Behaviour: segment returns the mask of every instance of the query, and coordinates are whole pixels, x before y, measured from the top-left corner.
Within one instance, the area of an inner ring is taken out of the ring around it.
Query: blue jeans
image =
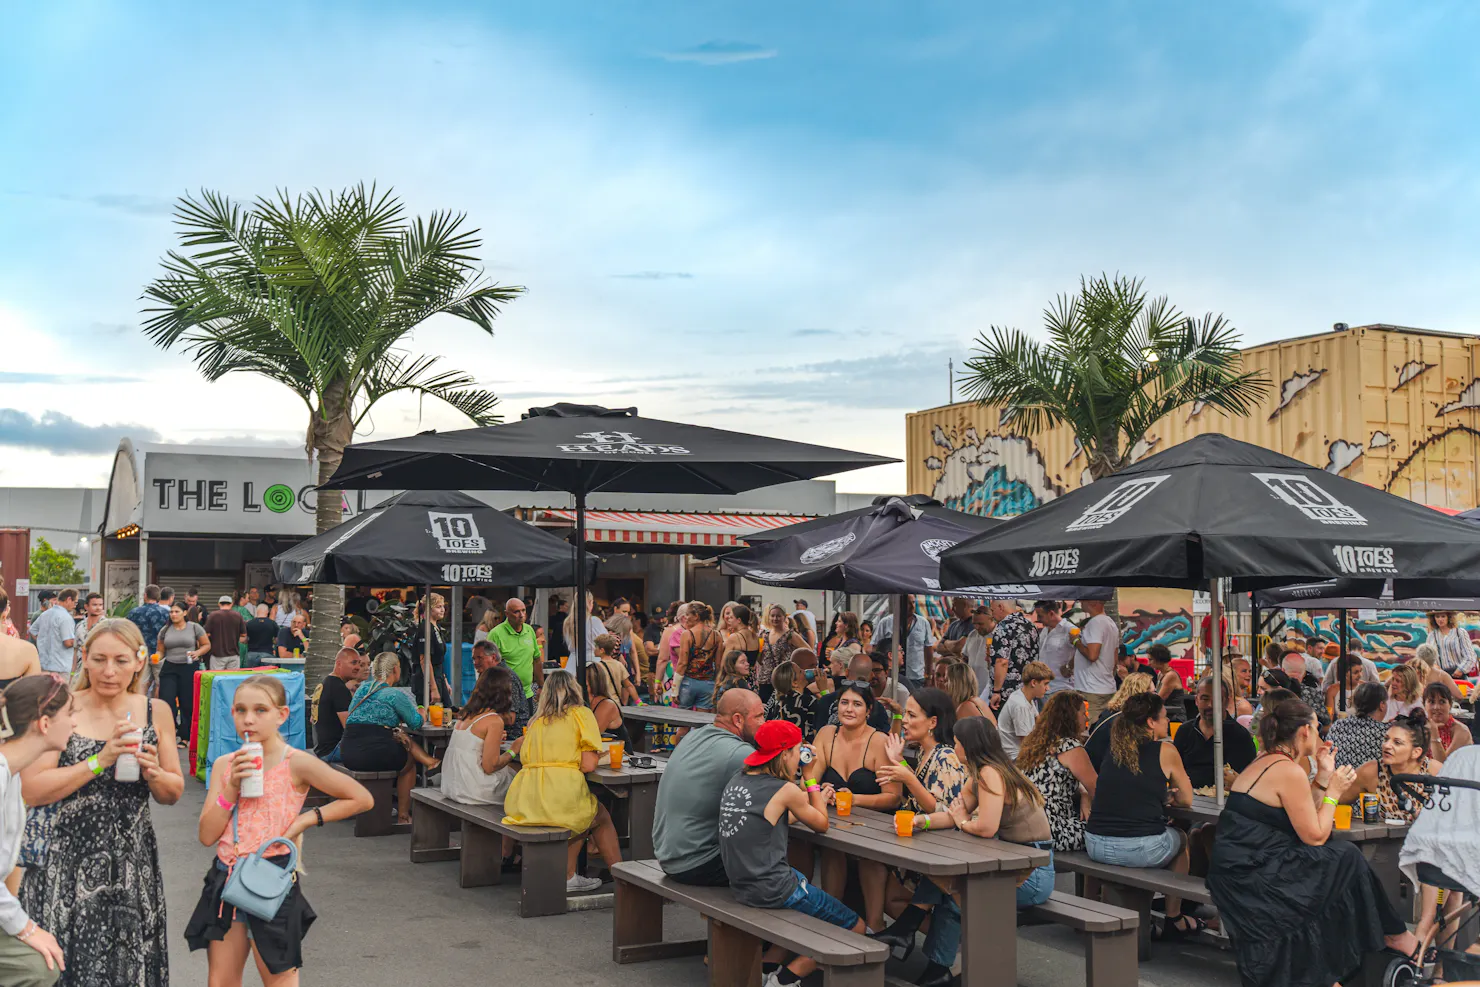
[[[846,906],[826,892],[810,884],[801,872],[792,868],[799,884],[783,906],[850,930],[855,928],[859,921],[859,916]]]
[[[706,680],[702,680],[685,677],[682,681],[679,690],[677,701],[677,706],[685,708],[704,709],[713,709],[713,695],[715,682]]]
[[[930,929],[927,933],[924,945],[924,954],[929,961],[948,967],[954,964],[959,949],[961,934],[961,915],[956,901],[927,878],[920,882],[912,899],[914,905],[934,905]],[[1021,910],[1045,903],[1054,889],[1055,873],[1052,861],[1047,865],[1036,868],[1016,892],[1016,907]],[[1052,852],[1052,841],[1044,841],[1028,845]]]
[[[1116,837],[1086,833],[1086,853],[1092,860],[1109,865],[1156,869],[1165,868],[1175,860],[1183,846],[1184,839],[1180,831],[1168,826],[1161,834],[1139,837]]]

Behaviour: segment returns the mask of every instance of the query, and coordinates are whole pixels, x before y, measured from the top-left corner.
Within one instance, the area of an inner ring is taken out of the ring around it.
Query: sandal
[[[1205,921],[1195,916],[1184,914],[1164,920],[1159,932],[1153,931],[1153,940],[1160,941],[1175,941],[1199,934],[1207,929],[1207,925]],[[1183,925],[1184,921],[1191,925]]]

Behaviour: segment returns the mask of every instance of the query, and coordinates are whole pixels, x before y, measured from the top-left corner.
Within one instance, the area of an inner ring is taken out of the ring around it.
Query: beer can
[[[1380,803],[1377,795],[1364,793],[1359,797],[1362,811],[1362,819],[1365,824],[1377,824],[1381,821],[1380,814]]]

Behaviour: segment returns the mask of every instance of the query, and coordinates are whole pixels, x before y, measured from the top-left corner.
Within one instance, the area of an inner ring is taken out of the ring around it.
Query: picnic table
[[[856,807],[848,817],[839,817],[834,809],[829,809],[830,827],[826,833],[817,833],[799,822],[791,824],[791,837],[823,848],[928,876],[955,879],[961,907],[961,982],[968,987],[1014,987],[1018,983],[1016,956],[1016,884],[1026,872],[1050,862],[1048,851],[973,836],[952,830],[918,832],[907,838],[895,834],[893,815]]]
[[[648,724],[655,724],[694,728],[713,724],[715,716],[713,711],[699,710],[659,705],[644,705],[640,706],[622,706],[621,711],[623,721],[628,724],[632,739],[632,749],[640,752],[649,750],[651,744],[651,735],[648,729]]]
[[[1360,821],[1360,807],[1353,805],[1353,821],[1348,829],[1332,828],[1331,839],[1357,843],[1380,880],[1391,901],[1397,904],[1410,899],[1410,910],[1419,904],[1399,872],[1398,857],[1409,828],[1409,825],[1390,825],[1384,822],[1369,824]],[[1169,806],[1167,812],[1173,818],[1197,824],[1215,823],[1222,812],[1214,796],[1194,795],[1191,807]]]
[[[405,727],[408,735],[420,742],[425,750],[435,758],[448,747],[453,730],[452,726],[432,726],[429,720],[424,719],[422,727],[416,728]],[[418,764],[417,771],[417,784],[424,787],[428,782],[426,770]]]
[[[665,758],[655,758],[655,768],[637,768],[624,761],[622,769],[614,769],[606,764],[598,765],[597,769],[587,775],[589,786],[601,786],[614,796],[613,819],[619,834],[625,829],[629,838],[628,859],[643,860],[653,858],[653,828],[657,791],[666,763]]]

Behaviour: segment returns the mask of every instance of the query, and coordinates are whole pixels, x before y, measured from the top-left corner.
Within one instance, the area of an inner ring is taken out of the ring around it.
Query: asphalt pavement
[[[305,841],[303,888],[319,917],[305,941],[304,987],[403,987],[407,984],[558,985],[568,987],[699,987],[708,981],[702,959],[692,958],[619,966],[611,961],[611,911],[605,909],[534,919],[518,917],[518,878],[495,888],[458,889],[456,861],[412,865],[408,859],[409,835],[355,839],[348,821],[310,831]],[[167,896],[172,984],[205,984],[205,952],[190,953],[182,934],[212,855],[195,837],[205,787],[187,778],[185,795],[176,806],[153,806]],[[1056,925],[1019,930],[1018,979],[1022,987],[1084,987],[1083,953],[1073,933]],[[1152,960],[1141,965],[1141,983],[1161,987],[1238,987],[1231,954],[1203,945],[1156,945]],[[693,912],[671,907],[665,911],[666,935],[671,938],[701,937],[704,925]],[[890,978],[902,983],[919,970],[918,949],[907,965],[890,964]],[[253,968],[243,982],[260,983]]]

